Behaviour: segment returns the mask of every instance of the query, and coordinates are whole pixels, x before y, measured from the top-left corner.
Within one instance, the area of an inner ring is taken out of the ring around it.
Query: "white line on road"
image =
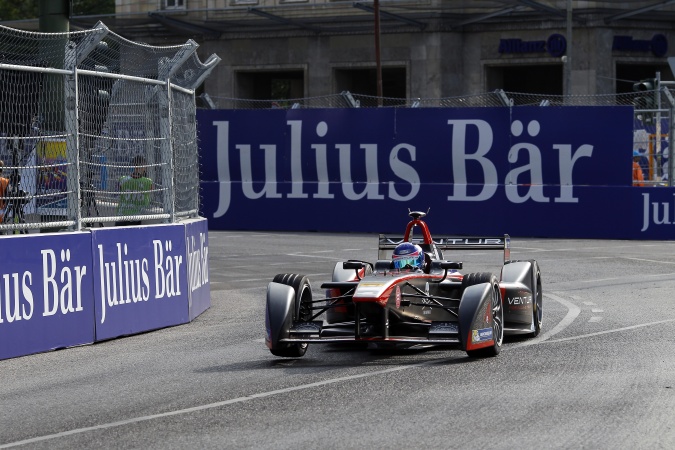
[[[674,261],[670,261],[656,260],[640,258],[630,257],[621,257],[622,259],[626,259],[636,261],[647,262],[665,264],[675,264],[675,262]]]
[[[517,348],[527,346],[535,345],[540,343],[559,333],[569,326],[576,318],[580,314],[581,310],[578,306],[554,294],[548,293],[543,293],[545,297],[550,298],[560,303],[568,309],[566,316],[551,330],[542,334],[536,338],[510,346],[509,348]]]
[[[409,365],[401,366],[360,374],[329,379],[313,383],[305,384],[287,388],[269,391],[231,399],[163,413],[137,417],[125,420],[87,427],[79,428],[4,444],[0,444],[1,449],[36,443],[97,430],[103,430],[151,420],[197,412],[291,392],[298,391],[364,378],[387,374],[432,364],[437,364],[447,358],[442,358]],[[533,345],[545,342],[560,342],[628,330],[651,325],[670,322],[675,322],[675,319],[667,320],[618,329],[559,339],[551,341],[546,341],[551,337],[561,332],[573,322],[580,312],[580,308],[568,301],[554,294],[543,294],[547,297],[559,302],[568,309],[566,316],[551,330],[530,341],[507,347],[503,350],[508,350],[525,346]]]
[[[588,283],[603,282],[610,281],[625,280],[628,278],[625,276],[621,276],[619,277],[615,277],[602,279],[580,280],[580,282],[584,283]],[[675,273],[662,273],[660,274],[639,274],[640,278],[646,278],[650,277],[652,278],[659,277],[663,277],[672,278],[675,274]],[[628,259],[634,259],[633,257]],[[665,262],[663,262],[669,264],[671,263]],[[648,261],[647,259],[643,261]],[[653,262],[658,262],[657,260]]]
[[[667,319],[665,320],[635,325],[614,329],[602,331],[581,335],[574,336],[552,340],[547,341],[546,343],[556,343],[587,338],[606,334],[615,333],[637,329],[656,325],[675,322],[675,319]]]
[[[0,445],[0,449],[35,443],[72,435],[118,427],[161,418],[169,417],[221,407],[286,393],[319,387],[327,385],[395,372],[431,364],[437,364],[440,360],[433,360],[404,366],[399,366],[367,373],[335,378],[307,384],[281,389],[259,393],[227,400],[158,414],[148,415],[115,422],[88,427],[79,428],[71,430]]]

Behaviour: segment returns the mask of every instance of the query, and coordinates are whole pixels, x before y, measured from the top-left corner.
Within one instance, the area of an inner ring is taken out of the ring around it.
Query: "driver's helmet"
[[[397,245],[392,254],[393,266],[396,269],[422,269],[425,261],[425,256],[422,248],[418,245],[413,244],[409,242],[404,242]]]

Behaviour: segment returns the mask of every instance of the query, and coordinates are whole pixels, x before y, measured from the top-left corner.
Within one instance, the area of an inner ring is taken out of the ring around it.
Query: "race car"
[[[273,355],[281,357],[303,357],[310,343],[366,343],[374,347],[448,346],[462,349],[471,357],[491,357],[500,353],[505,334],[528,334],[534,337],[540,333],[542,324],[542,285],[540,269],[536,260],[510,261],[510,237],[432,237],[424,218],[427,212],[409,211],[410,220],[402,237],[379,235],[378,258],[375,263],[357,260],[338,262],[333,271],[332,280],[321,285],[326,293],[326,298],[314,299],[309,279],[301,274],[278,274],[268,286],[266,302],[266,344]],[[463,262],[445,259],[442,252],[457,250],[502,250],[504,257],[500,277],[488,272],[461,273]]]

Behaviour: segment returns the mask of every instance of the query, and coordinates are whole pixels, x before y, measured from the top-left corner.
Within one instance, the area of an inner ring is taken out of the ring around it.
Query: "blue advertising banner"
[[[96,337],[96,341],[189,322],[187,266],[185,226],[179,224],[135,227],[100,228],[91,230],[94,279]]]
[[[0,245],[3,251],[3,262],[0,270],[2,286],[0,290],[0,359],[8,358],[94,342],[94,306],[91,240],[89,233],[56,234],[25,235],[20,237],[0,236]]]
[[[189,301],[189,320],[191,321],[210,307],[210,291],[209,274],[208,253],[209,249],[208,242],[208,222],[205,218],[200,218],[183,222],[185,226],[186,240],[186,247],[188,275]]]
[[[632,196],[633,213],[631,215],[633,228],[640,231],[640,234],[649,236],[653,239],[669,240],[675,238],[675,188],[634,188],[629,190]]]
[[[203,213],[208,219],[210,229],[353,231],[358,232],[399,232],[408,210],[432,210],[429,220],[436,223],[435,232],[467,235],[508,233],[517,236],[604,238],[656,238],[631,218],[643,216],[642,206],[632,200],[637,192],[632,187],[633,107],[543,107],[535,106],[507,108],[409,108],[286,110],[198,110],[198,119],[202,164]]]

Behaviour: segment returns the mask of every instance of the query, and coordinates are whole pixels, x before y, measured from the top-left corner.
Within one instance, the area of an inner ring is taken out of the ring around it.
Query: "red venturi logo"
[[[401,300],[401,291],[399,286],[396,286],[395,296],[396,304],[396,308],[398,309],[400,308]]]

